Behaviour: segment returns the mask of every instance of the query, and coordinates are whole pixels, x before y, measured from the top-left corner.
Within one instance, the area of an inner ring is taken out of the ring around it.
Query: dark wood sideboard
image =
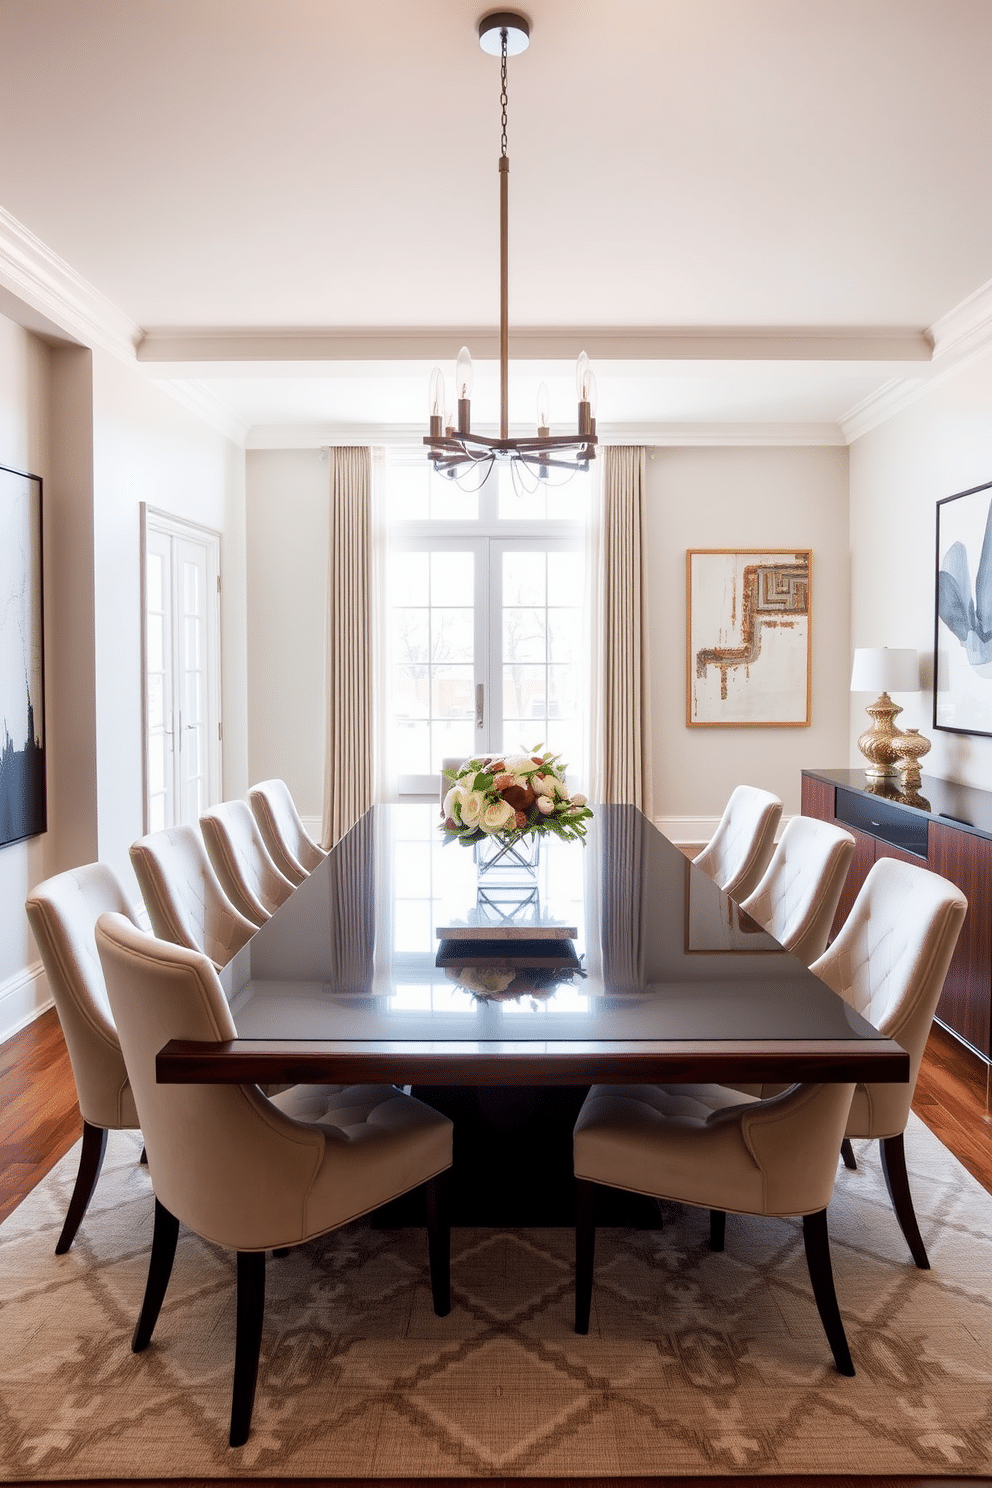
[[[992,1060],[992,793],[925,775],[918,792],[906,793],[899,782],[869,783],[863,770],[803,770],[801,813],[840,825],[851,832],[857,845],[834,925],[835,933],[848,913],[874,861],[888,856],[931,869],[960,887],[969,900],[968,913],[937,1010],[937,1020],[987,1061]]]

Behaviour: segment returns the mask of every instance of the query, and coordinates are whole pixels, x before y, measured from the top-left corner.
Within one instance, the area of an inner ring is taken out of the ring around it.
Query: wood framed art
[[[0,766],[0,847],[45,832],[47,824],[44,725],[44,666],[42,580],[42,483],[40,478],[0,466],[0,609]]]
[[[951,732],[992,736],[992,482],[940,500],[936,508],[936,559],[933,727]]]
[[[810,725],[810,630],[811,550],[753,549],[749,550],[705,549],[687,551],[687,628],[686,721],[688,727],[801,727]]]

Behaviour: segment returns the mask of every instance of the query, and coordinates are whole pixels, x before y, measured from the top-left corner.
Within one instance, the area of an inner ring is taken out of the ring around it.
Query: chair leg
[[[428,1253],[434,1311],[439,1318],[448,1315],[451,1309],[450,1284],[450,1241],[449,1170],[444,1170],[425,1184],[427,1219]]]
[[[237,1252],[237,1310],[235,1359],[229,1444],[233,1447],[243,1445],[249,1437],[255,1395],[264,1311],[265,1283],[265,1252]]]
[[[148,1162],[146,1149],[143,1145],[138,1164],[147,1166]]]
[[[841,1148],[841,1154],[845,1167],[849,1170],[853,1171],[857,1169],[857,1164],[850,1139],[845,1137],[842,1141]]]
[[[803,1233],[808,1271],[819,1315],[832,1350],[837,1369],[842,1375],[851,1376],[855,1373],[836,1297],[832,1273],[826,1215],[826,1209],[803,1217]]]
[[[154,1226],[151,1252],[143,1302],[132,1340],[132,1352],[142,1352],[150,1342],[170,1279],[179,1233],[179,1221],[156,1198],[154,1209]]]
[[[65,1254],[71,1246],[95,1189],[103,1163],[107,1141],[107,1130],[93,1125],[84,1120],[82,1142],[79,1165],[72,1195],[62,1230],[55,1249],[56,1256]]]
[[[575,1332],[584,1335],[589,1333],[595,1245],[596,1193],[598,1185],[588,1180],[576,1179],[575,1198],[575,1235],[576,1241],[575,1264]]]
[[[723,1252],[725,1244],[726,1215],[724,1211],[710,1210],[710,1238],[709,1249],[714,1252]]]
[[[909,1183],[905,1156],[904,1133],[880,1141],[882,1167],[888,1192],[900,1226],[916,1265],[920,1269],[931,1269],[925,1246],[917,1222]]]

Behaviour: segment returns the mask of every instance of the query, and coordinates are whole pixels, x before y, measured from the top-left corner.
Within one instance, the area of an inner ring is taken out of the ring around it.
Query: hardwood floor
[[[55,1013],[51,1010],[0,1047],[0,1219],[5,1218],[66,1152],[80,1135],[81,1126],[69,1060]],[[988,1191],[992,1193],[992,1123],[989,1116],[989,1082],[986,1067],[935,1024],[918,1079],[914,1110]],[[845,1488],[864,1488],[866,1478],[810,1477],[665,1479],[668,1488],[757,1488]],[[934,1479],[878,1477],[869,1480],[878,1488],[948,1488],[986,1480],[959,1478]],[[617,1481],[597,1478],[545,1480],[527,1479],[527,1488],[616,1488]],[[227,1478],[232,1488],[298,1488],[298,1480]],[[310,1479],[311,1485],[326,1483],[329,1488],[368,1488],[368,1480]],[[206,1488],[205,1480],[170,1480],[153,1488]],[[625,1478],[622,1488],[652,1488],[659,1479]],[[415,1488],[412,1480],[378,1480],[375,1488]],[[444,1479],[445,1488],[478,1488],[478,1480]],[[487,1479],[492,1488],[510,1488],[522,1480]],[[103,1484],[90,1480],[85,1488],[103,1488]],[[68,1481],[61,1488],[83,1488]]]

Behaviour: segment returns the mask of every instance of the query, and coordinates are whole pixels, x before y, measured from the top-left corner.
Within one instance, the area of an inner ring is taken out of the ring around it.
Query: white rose
[[[501,800],[485,806],[479,824],[484,832],[491,833],[498,833],[514,823],[516,813],[514,808],[506,801]]]
[[[456,785],[451,787],[447,793],[444,799],[442,810],[443,815],[446,820],[450,818],[454,819],[454,808],[456,804],[460,804],[464,801],[466,793],[461,787]]]
[[[554,777],[536,774],[531,777],[530,782],[531,787],[537,797],[554,797]]]
[[[553,814],[555,807],[553,798],[551,796],[542,794],[537,797],[536,804],[538,809],[542,814],[547,815]]]
[[[529,771],[533,766],[533,762],[531,758],[526,756],[516,756],[518,757],[506,758],[504,761],[507,773],[517,775],[523,771]]]
[[[587,797],[581,793],[576,793],[571,799],[571,804],[576,807],[581,807],[587,805]]]
[[[554,781],[555,793],[559,799],[567,801],[569,797],[568,789],[563,780],[557,779]]]
[[[478,824],[485,804],[483,795],[480,791],[474,790],[464,794],[461,804],[461,819],[464,826],[471,827]]]

